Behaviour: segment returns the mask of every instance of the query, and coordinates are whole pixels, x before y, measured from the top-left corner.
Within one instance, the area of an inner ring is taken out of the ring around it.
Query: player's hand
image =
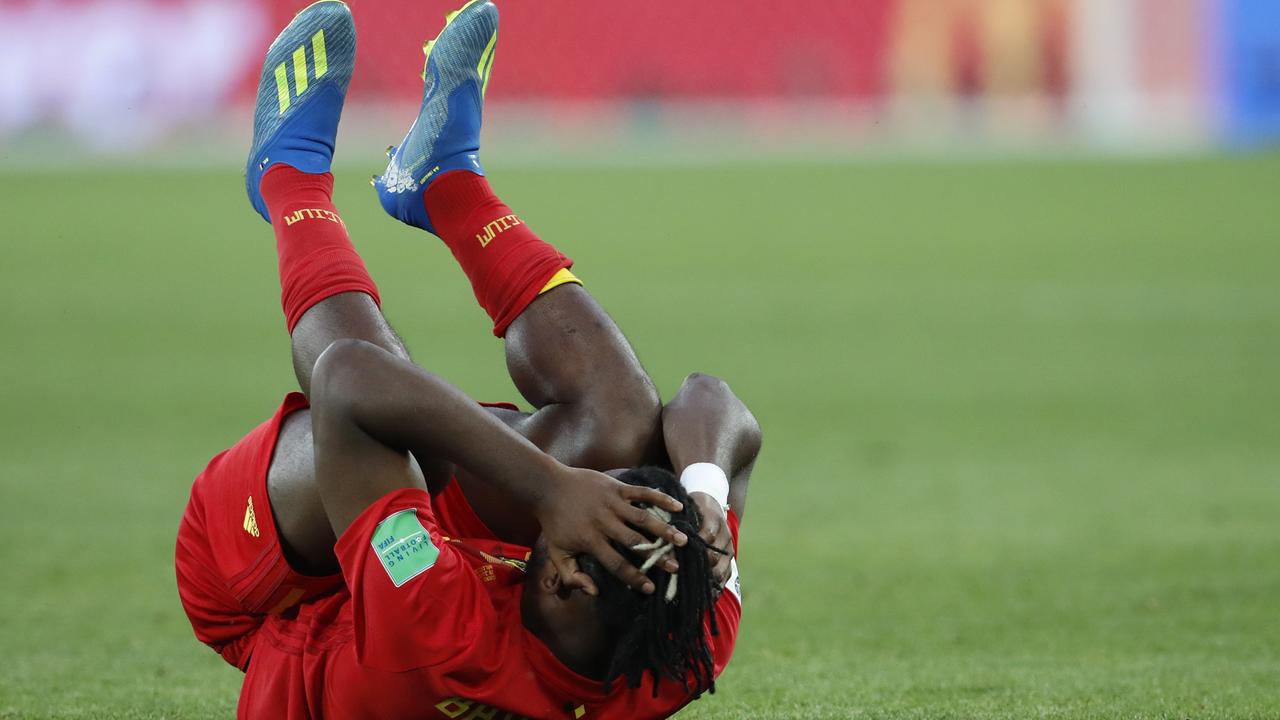
[[[647,594],[654,592],[654,584],[625,557],[610,545],[611,540],[627,548],[650,542],[651,538],[663,537],[681,547],[689,540],[683,533],[633,503],[643,503],[678,513],[683,508],[680,502],[656,489],[629,485],[598,472],[562,466],[535,510],[547,543],[548,555],[566,586],[579,588],[593,596],[598,594],[598,589],[589,576],[579,569],[576,556],[584,553],[593,556],[609,572],[634,589]],[[676,567],[673,559],[662,564],[669,569]]]
[[[731,574],[731,563],[735,554],[726,512],[716,499],[707,493],[695,492],[689,496],[701,514],[702,522],[699,535],[708,545],[724,552],[707,551],[717,595],[728,581]]]

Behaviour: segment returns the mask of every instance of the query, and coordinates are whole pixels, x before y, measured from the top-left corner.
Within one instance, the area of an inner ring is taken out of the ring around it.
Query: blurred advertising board
[[[1224,10],[1222,39],[1226,128],[1231,139],[1239,144],[1248,145],[1280,138],[1280,3],[1275,0],[1230,0]]]
[[[1027,137],[1032,143],[1070,141],[1119,146],[1159,140],[1190,145],[1236,140],[1252,142],[1280,138],[1280,1],[1267,0],[796,0],[783,5],[769,0],[621,3],[572,0],[502,1],[503,28],[489,100],[566,113],[571,106],[644,108],[643,113],[693,123],[689,107],[713,105],[721,118],[741,106],[781,127],[805,128],[803,116],[829,114],[834,135],[853,135],[855,120],[878,129],[870,139],[926,137],[943,141]],[[243,111],[254,93],[264,45],[309,0],[0,0],[0,141],[54,132],[73,135],[92,148],[127,151],[148,145],[174,128],[208,124]],[[353,0],[361,53],[350,93],[352,106],[414,104],[420,93],[421,46],[458,0],[403,2]]]
[[[256,74],[268,29],[261,8],[251,0],[98,0],[19,2],[0,0],[0,137],[51,128],[67,131],[89,146],[104,149],[131,148],[144,145],[175,125],[201,120],[222,110],[249,73]]]

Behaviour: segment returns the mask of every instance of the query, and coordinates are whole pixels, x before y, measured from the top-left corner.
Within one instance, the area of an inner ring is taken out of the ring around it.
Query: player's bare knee
[[[311,382],[311,399],[314,406],[330,406],[342,403],[352,390],[351,377],[358,372],[364,357],[375,347],[364,341],[346,338],[331,342],[317,358]]]

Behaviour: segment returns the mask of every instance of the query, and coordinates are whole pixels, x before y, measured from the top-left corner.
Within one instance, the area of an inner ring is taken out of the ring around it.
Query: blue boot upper
[[[445,27],[436,39],[425,44],[424,94],[418,115],[402,142],[390,151],[390,161],[383,174],[374,178],[373,183],[383,208],[392,216],[410,225],[435,233],[426,211],[423,193],[433,179],[450,170],[466,170],[483,176],[484,172],[478,157],[484,95],[495,55],[498,29],[498,10],[489,0],[472,0],[459,10],[448,15]]]
[[[350,9],[340,0],[321,0],[302,10],[269,47],[259,85],[254,117],[254,132],[245,172],[246,192],[255,210],[270,222],[270,217],[258,187],[262,177],[272,166],[283,163],[307,173],[322,173],[330,171],[339,121],[355,62],[356,32]]]

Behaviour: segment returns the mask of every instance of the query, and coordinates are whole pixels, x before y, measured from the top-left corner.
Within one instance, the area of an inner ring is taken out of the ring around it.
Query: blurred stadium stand
[[[1280,140],[1280,3],[1275,0],[828,0],[611,3],[576,0],[507,0],[492,87],[489,140],[508,158],[557,156],[659,158],[831,156],[882,151],[1088,148],[1161,152],[1264,145]],[[0,162],[51,161],[72,147],[108,154],[217,156],[243,144],[262,52],[273,33],[307,2],[302,0],[0,0]],[[421,45],[457,1],[353,1],[362,46],[343,137],[374,146],[398,138],[420,93]],[[198,149],[180,140],[201,137]]]

